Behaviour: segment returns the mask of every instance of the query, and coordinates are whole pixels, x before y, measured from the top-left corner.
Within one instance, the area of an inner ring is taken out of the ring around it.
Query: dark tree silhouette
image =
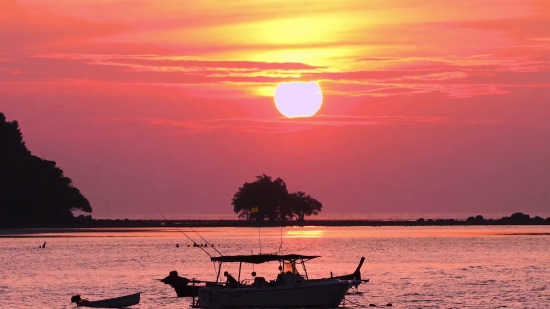
[[[245,218],[251,220],[262,221],[266,219],[271,221],[280,220],[285,220],[295,218],[303,222],[305,216],[316,215],[322,210],[322,204],[310,196],[300,191],[295,193],[289,194],[285,182],[280,178],[273,180],[271,177],[264,174],[256,177],[256,181],[249,183],[248,182],[238,189],[232,200],[232,204],[234,208],[234,212],[238,214],[240,218]]]
[[[262,221],[266,218],[272,221],[277,220],[278,211],[288,197],[288,191],[285,182],[280,178],[273,180],[271,177],[264,174],[256,177],[256,181],[250,183],[246,182],[234,195],[232,202],[234,208],[234,212],[239,214],[239,218],[246,218],[251,220]]]
[[[31,154],[25,144],[17,121],[8,122],[3,113],[0,113],[0,226],[34,223],[55,223],[66,222],[74,218],[72,211],[79,210],[86,212],[92,211],[89,201],[72,184],[72,180],[64,176],[62,170],[56,166],[56,162],[45,160]]]
[[[295,217],[299,221],[304,221],[305,216],[317,215],[322,209],[322,204],[315,199],[301,191],[299,191],[294,193],[290,194],[289,201],[289,207]]]

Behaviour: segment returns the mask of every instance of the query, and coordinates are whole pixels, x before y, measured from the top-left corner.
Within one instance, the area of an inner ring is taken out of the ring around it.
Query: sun
[[[312,81],[310,82],[283,82],[278,85],[274,96],[275,104],[280,113],[288,118],[301,117],[310,117],[316,114],[316,113],[321,107],[323,98],[321,89],[317,82]]]

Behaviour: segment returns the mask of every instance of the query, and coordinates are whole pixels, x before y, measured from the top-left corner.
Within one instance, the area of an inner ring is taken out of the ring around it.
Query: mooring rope
[[[365,305],[357,303],[354,302],[346,298],[344,298],[344,302],[347,302],[348,302],[352,304],[360,307],[365,306]],[[345,303],[344,304],[345,307]]]
[[[356,293],[350,294],[351,295],[355,295],[359,297],[365,301],[367,303],[365,304],[360,304],[352,301],[347,298],[344,298],[344,301],[347,301],[355,305],[365,307],[369,306],[369,307],[373,306],[377,306],[378,305],[368,302],[370,301],[363,296],[361,295],[363,294],[357,291]],[[382,306],[391,307],[394,305],[390,303],[385,304],[387,305],[380,305]]]

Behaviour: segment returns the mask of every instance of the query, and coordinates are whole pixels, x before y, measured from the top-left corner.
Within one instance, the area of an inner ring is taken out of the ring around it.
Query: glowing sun
[[[314,115],[321,107],[323,98],[320,86],[315,82],[284,82],[280,83],[275,92],[274,98],[276,106],[280,113],[288,118],[299,117],[309,117]]]

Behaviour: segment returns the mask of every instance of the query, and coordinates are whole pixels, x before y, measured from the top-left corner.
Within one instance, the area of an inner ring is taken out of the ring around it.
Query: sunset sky
[[[303,190],[323,203],[323,213],[384,214],[470,213],[475,214],[525,212],[533,215],[550,213],[550,1],[455,0],[451,1],[373,0],[345,1],[223,0],[0,0],[0,110],[10,120],[19,120],[28,148],[36,155],[56,161],[92,204],[94,216],[177,214],[231,214],[231,198],[240,185],[263,173],[284,179],[291,191]],[[273,95],[279,82],[316,81],[323,91],[323,105],[314,117],[286,119],[275,107]]]

